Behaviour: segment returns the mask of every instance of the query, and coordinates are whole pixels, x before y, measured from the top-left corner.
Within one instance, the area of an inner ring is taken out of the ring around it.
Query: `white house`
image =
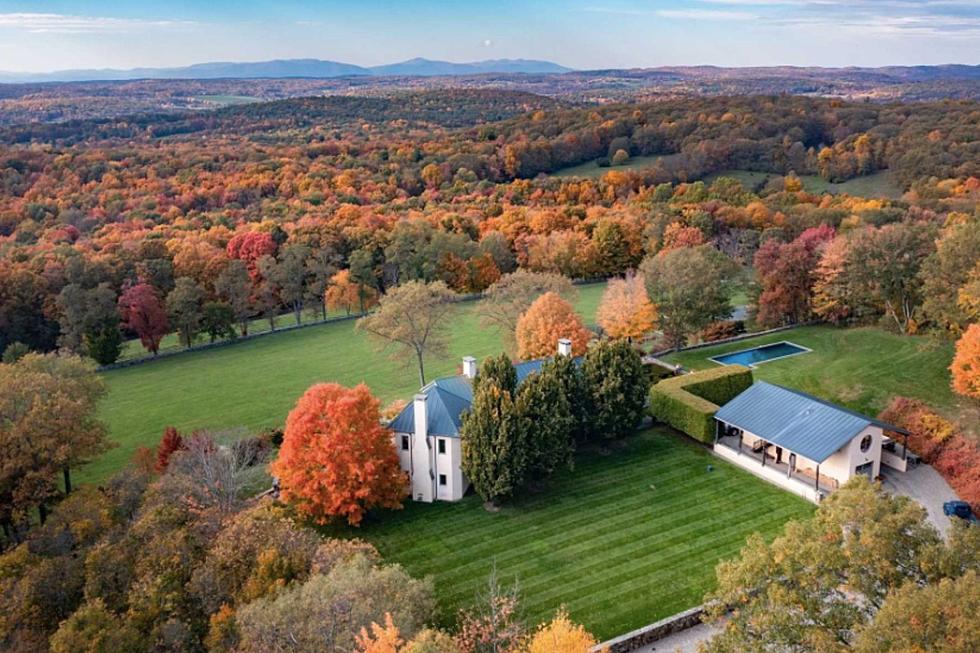
[[[428,503],[436,500],[456,501],[462,498],[469,487],[469,482],[462,470],[462,451],[460,433],[462,413],[470,407],[473,399],[472,382],[477,373],[477,363],[473,357],[464,357],[462,366],[463,374],[434,380],[422,388],[389,425],[393,432],[393,442],[398,452],[401,467],[410,477],[412,499]],[[532,373],[537,372],[547,358],[519,363],[516,367],[518,385]],[[558,354],[571,356],[571,340],[561,339],[558,343]]]
[[[900,434],[907,440],[907,431],[799,391],[759,381],[720,408],[715,415],[717,427],[714,449],[716,453],[753,473],[815,502],[857,474],[874,479],[880,475],[882,464],[905,472],[907,453],[905,443],[899,449],[883,432],[888,431]]]

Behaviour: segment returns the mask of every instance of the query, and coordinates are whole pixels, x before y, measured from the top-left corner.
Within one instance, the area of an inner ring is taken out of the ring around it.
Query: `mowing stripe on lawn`
[[[716,458],[700,447],[665,429],[651,429],[630,439],[622,449],[604,457],[581,451],[574,471],[556,474],[545,492],[526,497],[496,513],[486,513],[477,497],[469,496],[457,504],[408,505],[404,511],[386,512],[358,529],[329,529],[335,534],[359,536],[375,544],[387,560],[402,564],[411,574],[433,576],[442,624],[449,624],[458,609],[470,604],[484,585],[494,563],[503,583],[518,577],[528,620],[545,620],[562,604],[599,637],[610,637],[698,603],[713,583],[716,562],[736,553],[754,530],[771,539],[788,519],[811,515],[812,505]]]

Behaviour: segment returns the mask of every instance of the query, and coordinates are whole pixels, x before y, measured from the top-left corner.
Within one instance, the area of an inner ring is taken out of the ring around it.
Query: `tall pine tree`
[[[523,482],[526,466],[526,454],[521,427],[523,423],[514,416],[514,393],[516,386],[516,370],[505,354],[484,361],[474,382],[474,397],[471,409],[464,414],[461,431],[462,457],[462,468],[478,494],[488,503],[495,504],[513,495]]]
[[[556,355],[542,367],[542,372],[547,372],[553,375],[561,386],[563,394],[569,404],[570,411],[573,417],[572,434],[575,441],[581,442],[587,439],[591,411],[590,399],[579,364],[571,356]]]
[[[553,368],[546,368],[527,378],[520,387],[514,405],[514,417],[519,423],[517,432],[525,438],[523,447],[527,457],[527,481],[541,481],[561,467],[572,468],[573,439],[576,420],[572,412],[571,405],[565,395],[562,381]]]
[[[630,434],[641,420],[649,386],[648,376],[643,366],[640,354],[624,340],[599,342],[587,351],[582,364],[582,373],[590,402],[589,438],[595,440],[605,440],[618,439]]]

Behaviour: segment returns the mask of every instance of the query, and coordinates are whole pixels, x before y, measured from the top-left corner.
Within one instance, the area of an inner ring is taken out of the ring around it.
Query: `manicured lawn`
[[[269,336],[212,350],[200,351],[104,373],[109,392],[100,414],[109,426],[111,439],[119,445],[78,472],[81,482],[102,480],[123,466],[139,446],[155,446],[165,426],[172,425],[183,431],[240,427],[252,430],[281,424],[299,396],[313,383],[330,380],[349,385],[365,382],[384,404],[398,398],[409,398],[419,385],[415,368],[400,366],[383,353],[378,353],[365,335],[354,330],[354,321],[344,321]],[[455,307],[448,358],[428,361],[427,379],[455,373],[462,356],[484,357],[502,351],[501,337],[496,331],[480,327],[473,301]],[[605,284],[580,286],[577,308],[588,323],[592,321]]]
[[[483,589],[493,564],[504,584],[518,580],[529,622],[542,621],[564,603],[572,616],[601,638],[615,636],[700,603],[705,592],[713,586],[715,563],[738,553],[750,533],[758,531],[771,540],[789,519],[809,517],[814,506],[712,456],[706,449],[668,430],[658,428],[639,433],[613,454],[580,453],[574,471],[556,475],[547,489],[497,513],[489,513],[472,493],[459,503],[409,504],[402,511],[384,513],[356,529],[334,530],[330,533],[366,538],[377,546],[386,561],[401,563],[414,577],[433,576],[443,622],[448,622]]]
[[[868,327],[846,329],[827,326],[813,326],[800,328],[729,344],[669,355],[665,359],[691,369],[703,369],[717,365],[707,357],[773,342],[788,341],[810,348],[813,352],[759,364],[754,371],[755,378],[796,388],[871,415],[877,414],[896,395],[915,397],[927,402],[943,412],[955,417],[965,407],[950,390],[948,367],[952,358],[952,345],[921,336],[901,336],[878,328]]]

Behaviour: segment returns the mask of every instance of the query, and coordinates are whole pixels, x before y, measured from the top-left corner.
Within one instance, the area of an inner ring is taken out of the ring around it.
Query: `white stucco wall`
[[[425,438],[415,438],[414,434],[394,433],[392,441],[398,453],[400,468],[410,476],[412,491],[411,500],[429,502],[436,500],[457,501],[464,496],[469,487],[469,483],[461,469],[461,442],[459,438],[452,437],[432,436]],[[409,438],[409,451],[402,450],[402,435]],[[445,453],[438,453],[439,440],[445,441]],[[446,475],[446,485],[440,485],[440,475]],[[431,478],[427,471],[431,469],[432,473]]]

